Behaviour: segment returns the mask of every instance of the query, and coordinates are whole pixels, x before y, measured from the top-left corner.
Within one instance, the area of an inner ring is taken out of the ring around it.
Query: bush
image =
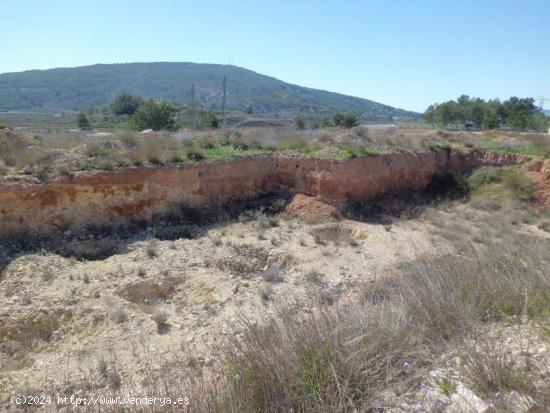
[[[215,148],[218,142],[217,140],[212,137],[201,137],[199,138],[195,138],[194,140],[196,145],[201,148],[204,149],[211,149]]]
[[[164,311],[157,311],[152,317],[153,321],[156,323],[157,327],[157,332],[160,334],[164,334],[168,329],[168,313]]]
[[[515,354],[503,345],[503,339],[499,337],[493,337],[489,340],[479,340],[475,345],[471,344],[466,347],[465,364],[466,375],[470,383],[474,385],[477,392],[491,398],[495,393],[515,391],[531,397],[537,397],[537,390],[534,384],[534,375],[532,370],[524,368],[529,362],[528,352],[519,352]],[[497,406],[495,411],[510,411],[505,406]]]
[[[236,149],[245,151],[250,149],[251,147],[251,145],[250,145],[241,139],[239,137],[232,142],[232,146]]]
[[[160,312],[157,312],[152,316],[153,320],[157,325],[161,325],[166,324],[168,319],[168,315],[167,313],[163,311],[158,311]]]
[[[150,258],[153,258],[157,256],[158,254],[158,243],[157,241],[153,239],[148,242],[146,249],[147,256]]]
[[[284,279],[278,266],[272,266],[267,269],[262,273],[262,277],[264,281],[272,283],[279,283],[284,281]]]
[[[312,121],[310,124],[310,128],[316,130],[314,129],[319,129],[320,127],[320,126],[319,122],[315,121]]]
[[[535,187],[535,183],[519,169],[513,168],[506,172],[503,177],[503,182],[510,191],[514,194],[516,198],[522,201],[528,201],[532,198]]]
[[[545,156],[546,158],[550,157],[550,140],[547,135],[540,134],[536,135],[529,135],[528,139],[537,152],[538,155]],[[550,116],[549,121],[550,123]],[[550,129],[550,124],[549,127]]]
[[[467,189],[474,192],[489,184],[497,183],[502,181],[503,169],[501,168],[487,167],[489,168],[481,168],[477,170],[471,175],[467,179]]]
[[[340,126],[346,128],[351,128],[357,126],[358,126],[358,121],[355,115],[353,114],[340,113],[336,113],[333,117],[333,121],[332,122],[334,126]]]
[[[141,105],[137,111],[132,115],[131,120],[135,128],[139,130],[152,129],[156,131],[165,129],[169,130],[173,129],[175,124],[174,115],[175,110],[172,105],[165,103],[157,103],[151,100],[149,100]]]
[[[525,175],[521,169],[516,167],[508,168],[483,168],[474,172],[471,176],[466,179],[466,189],[469,190],[473,197],[473,205],[485,209],[491,209],[500,208],[506,204],[529,201],[532,197],[535,189],[535,184],[529,177]]]
[[[213,111],[208,111],[202,115],[201,119],[199,122],[198,127],[202,129],[211,128],[218,128],[219,126],[219,122],[216,116]]]
[[[79,113],[77,117],[77,124],[80,129],[86,129],[90,127],[90,123],[88,119],[84,113]]]
[[[333,126],[334,126],[331,120],[327,117],[323,117],[321,120],[320,125],[322,128],[327,128]]]
[[[127,322],[129,318],[127,312],[123,310],[125,309],[120,308],[115,310],[114,310],[111,316],[112,319],[115,323],[120,324]]]
[[[124,114],[129,115],[133,115],[143,103],[143,99],[138,96],[134,96],[127,94],[122,94],[115,99],[110,106],[113,112],[118,115],[122,115]]]
[[[204,159],[205,159],[205,155],[203,151],[200,149],[196,147],[190,147],[185,150],[185,156],[190,160],[194,161],[198,161]]]
[[[305,129],[305,121],[303,117],[296,117],[294,121],[294,126],[297,130],[301,130]]]
[[[107,148],[106,148],[100,144],[95,142],[94,142],[87,144],[85,148],[85,154],[87,157],[94,158],[102,158],[107,156],[109,152]]]

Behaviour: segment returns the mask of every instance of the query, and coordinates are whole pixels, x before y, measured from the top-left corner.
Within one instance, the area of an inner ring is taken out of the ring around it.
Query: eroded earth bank
[[[141,220],[149,221],[157,216],[179,214],[183,220],[186,213],[199,212],[231,202],[256,198],[270,194],[282,195],[299,193],[315,197],[323,202],[339,206],[350,200],[366,200],[391,192],[424,188],[438,175],[465,173],[481,166],[505,166],[519,163],[526,158],[522,155],[474,150],[466,154],[455,150],[435,150],[422,153],[397,153],[337,161],[277,156],[265,156],[219,162],[206,162],[180,167],[139,168],[116,171],[82,172],[41,182],[12,182],[0,183],[0,237],[6,238],[18,235],[41,236],[69,230],[82,231],[85,227]]]

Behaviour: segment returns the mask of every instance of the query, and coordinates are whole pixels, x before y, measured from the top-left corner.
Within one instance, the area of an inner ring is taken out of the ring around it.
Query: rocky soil
[[[425,252],[433,248],[427,233],[418,230],[414,223],[404,222],[390,228],[349,221],[321,224],[309,224],[297,219],[268,219],[264,218],[212,227],[201,238],[166,241],[142,239],[128,244],[127,253],[96,261],[79,261],[50,253],[21,254],[4,269],[0,285],[2,290],[0,324],[2,375],[2,393],[9,392],[27,382],[38,388],[57,381],[64,375],[81,375],[96,366],[99,359],[115,354],[123,379],[140,373],[133,360],[135,348],[145,346],[158,355],[180,349],[197,362],[207,364],[216,357],[215,347],[227,337],[241,334],[239,318],[243,316],[259,321],[275,312],[278,306],[296,305],[300,311],[309,312],[315,307],[331,305],[349,286],[374,280],[401,260],[413,260],[419,248]],[[165,330],[159,331],[153,317],[158,312],[165,312],[168,317]]]
[[[287,214],[271,217],[259,212],[236,221],[209,227],[199,238],[160,241],[143,234],[127,242],[126,252],[100,260],[90,261],[67,258],[49,252],[20,254],[7,265],[0,278],[0,394],[5,403],[10,394],[24,391],[69,393],[98,386],[97,376],[104,390],[121,385],[138,388],[151,373],[143,360],[150,358],[157,365],[175,357],[186,364],[205,368],[220,360],[220,347],[243,334],[243,321],[260,324],[283,308],[292,308],[304,315],[346,301],[357,287],[362,289],[379,279],[399,273],[399,264],[448,248],[440,222],[464,222],[464,216],[475,213],[460,205],[424,214],[420,219],[396,221],[392,224],[381,225],[338,219],[330,207],[320,205],[314,200],[300,197],[287,208],[298,217]],[[392,411],[488,411],[491,401],[483,400],[462,384],[459,371],[450,356],[441,362],[441,371],[434,371],[426,379],[425,387],[399,402]],[[535,338],[537,358],[548,368],[549,344]],[[446,376],[453,376],[453,391],[445,395],[438,384]],[[532,224],[522,224],[523,230],[544,237],[549,235]],[[107,361],[116,374],[105,374]],[[334,221],[326,222],[327,213]],[[319,212],[325,222],[319,223]],[[542,376],[549,373],[541,368]]]

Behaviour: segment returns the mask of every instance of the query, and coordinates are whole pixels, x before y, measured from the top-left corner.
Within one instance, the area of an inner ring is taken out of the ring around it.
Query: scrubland
[[[222,130],[182,130],[178,132],[154,132],[143,134],[128,130],[107,132],[77,131],[66,130],[58,133],[36,133],[32,135],[15,129],[5,128],[0,130],[0,175],[16,176],[32,175],[41,177],[59,175],[66,175],[83,170],[104,170],[169,164],[176,165],[210,159],[224,159],[273,153],[329,159],[340,159],[403,151],[425,151],[437,148],[455,148],[467,151],[473,148],[520,153],[536,156],[550,156],[550,146],[548,138],[544,134],[503,132],[444,132],[413,125],[380,127],[362,125],[351,129],[329,128],[306,130],[295,130],[291,128],[246,128]]]

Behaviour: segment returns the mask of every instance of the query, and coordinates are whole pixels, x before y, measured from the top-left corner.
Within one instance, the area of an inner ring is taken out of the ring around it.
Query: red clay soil
[[[221,161],[208,161],[180,166],[142,167],[108,171],[82,171],[70,176],[51,177],[43,182],[0,182],[0,239],[28,234],[41,235],[85,229],[89,225],[123,224],[132,220],[150,220],[154,217],[181,212],[181,206],[197,210],[222,205],[227,202],[250,199],[261,194],[287,192],[313,197],[321,202],[337,207],[347,200],[367,200],[386,193],[425,188],[438,174],[463,173],[484,165],[504,166],[522,163],[524,155],[485,152],[477,149],[470,152],[435,150],[418,153],[395,153],[338,161],[293,157],[281,155],[253,157]],[[292,209],[305,217],[332,213],[331,209],[299,197]]]
[[[285,211],[289,214],[308,222],[327,222],[339,218],[339,212],[335,207],[327,204],[315,198],[301,194],[297,194],[287,206]]]
[[[534,199],[532,202],[532,206],[536,208],[550,208],[550,159],[536,159],[525,164],[524,169],[527,173],[536,183],[536,188],[534,194]]]

